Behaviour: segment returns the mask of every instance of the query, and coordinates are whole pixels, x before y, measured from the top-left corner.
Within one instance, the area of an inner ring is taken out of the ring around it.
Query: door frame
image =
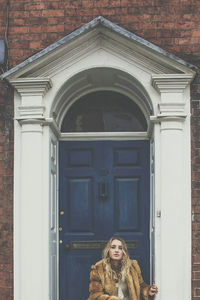
[[[154,147],[152,147],[153,143],[153,137],[149,138],[147,132],[134,133],[128,132],[113,132],[115,133],[108,132],[88,133],[82,132],[84,133],[60,133],[60,137],[58,141],[58,149],[59,147],[59,142],[62,141],[68,142],[75,141],[114,141],[131,141],[148,140],[150,144],[149,148],[150,154],[149,163],[150,161],[149,170],[150,177],[149,180],[149,202],[150,200],[149,207],[149,244],[150,254],[149,252],[150,260],[150,283],[154,279],[151,277],[155,275],[155,260],[153,256],[154,250],[154,245],[152,242],[154,239],[153,234],[154,236],[154,229],[153,224],[155,224],[155,220],[152,219],[156,216],[153,213],[153,207],[155,207],[154,190],[156,189],[151,185],[155,183],[153,179],[154,175],[154,170],[153,172],[154,167],[153,163]],[[59,269],[59,242],[58,243],[58,266]],[[58,279],[58,300],[59,298],[59,287],[60,289],[59,282],[59,277]],[[58,212],[59,210],[59,203],[60,199],[58,199]],[[60,273],[58,269],[58,278]],[[59,163],[58,164],[58,170],[59,168]],[[56,152],[59,153],[59,150]],[[58,220],[59,222],[59,216]],[[58,173],[59,175],[59,170]],[[59,158],[58,161],[59,162]],[[59,215],[59,211],[58,214]]]
[[[153,277],[155,268],[154,262],[155,263],[153,255],[154,251],[154,246],[152,243],[154,233],[155,225],[154,227],[155,222],[154,217],[155,219],[155,214],[153,213],[153,209],[155,206],[155,193],[154,195],[155,187],[152,185],[155,183],[154,176],[154,169],[155,169],[153,156],[154,157],[153,135],[150,139],[147,132],[139,132],[141,133],[133,132],[100,132],[96,133],[90,132],[92,133],[60,133],[59,141],[67,141],[65,142],[72,141],[118,141],[149,140],[150,145],[149,150],[150,148],[150,159],[149,172],[150,176],[149,180],[150,184],[150,192],[149,199],[150,203],[149,207],[150,209],[149,216],[150,220],[149,227],[150,254],[150,282],[152,282]],[[59,198],[58,201],[59,204]],[[59,148],[59,143],[58,146]],[[58,167],[59,169],[59,164]]]

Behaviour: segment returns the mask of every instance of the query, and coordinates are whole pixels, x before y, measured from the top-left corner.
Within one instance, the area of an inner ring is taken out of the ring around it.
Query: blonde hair
[[[107,243],[103,251],[103,259],[107,276],[111,279],[124,281],[129,271],[131,263],[128,253],[127,245],[123,239],[118,237],[111,237],[109,241]],[[122,243],[122,247],[123,255],[122,260],[121,260],[118,268],[116,268],[112,265],[112,261],[109,255],[109,251],[111,247],[113,240],[117,240],[121,242]]]

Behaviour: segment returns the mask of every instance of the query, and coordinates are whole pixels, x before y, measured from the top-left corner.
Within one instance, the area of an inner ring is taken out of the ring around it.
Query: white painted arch
[[[135,102],[139,106],[148,122],[150,119],[150,115],[153,115],[153,106],[150,98],[147,92],[140,82],[134,78],[134,77],[119,69],[115,69],[106,67],[100,67],[96,68],[87,69],[73,76],[62,85],[57,94],[52,105],[52,111],[50,112],[50,116],[55,116],[55,120],[59,127],[60,128],[64,117],[70,107],[79,99],[83,96],[91,92],[104,90],[114,91],[125,95]]]
[[[190,170],[191,166],[190,151],[190,83],[195,74],[194,67],[157,47],[104,19],[99,17],[3,75],[15,88],[15,145],[14,190],[14,300],[58,300],[58,220],[59,207],[57,194],[58,180],[58,141],[63,138],[71,138],[60,133],[60,126],[64,115],[71,104],[84,94],[96,90],[105,89],[114,90],[125,94],[140,106],[151,125],[148,134],[152,141],[152,163],[154,167],[152,178],[152,193],[154,200],[152,208],[153,221],[152,226],[155,237],[155,277],[160,291],[156,299],[163,300],[188,300],[191,296],[191,185]],[[103,139],[106,137],[100,134],[99,138]]]
[[[145,117],[148,127],[147,134],[141,133],[137,134],[129,133],[124,134],[108,133],[97,134],[92,133],[84,134],[60,134],[61,139],[74,138],[84,139],[85,138],[91,138],[92,136],[105,138],[118,137],[128,138],[138,137],[136,138],[148,137],[151,135],[152,127],[152,122],[150,122],[150,116],[154,114],[154,110],[149,96],[147,92],[140,82],[130,75],[118,69],[102,67],[94,68],[87,69],[73,76],[62,85],[55,96],[50,113],[50,118],[54,118],[59,130],[60,130],[63,119],[72,105],[83,96],[95,91],[114,91],[126,96],[139,106]]]

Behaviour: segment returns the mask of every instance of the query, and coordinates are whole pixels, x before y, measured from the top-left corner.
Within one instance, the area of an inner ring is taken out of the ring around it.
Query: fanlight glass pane
[[[142,132],[147,131],[147,123],[143,113],[139,107],[131,100],[127,97],[121,94],[115,92],[107,91],[98,91],[86,95],[81,98],[73,104],[66,114],[63,121],[61,129],[62,132]]]

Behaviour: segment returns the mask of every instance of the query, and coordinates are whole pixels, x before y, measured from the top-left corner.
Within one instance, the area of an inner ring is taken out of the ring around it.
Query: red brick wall
[[[49,45],[75,29],[88,22],[98,15],[102,15],[118,25],[120,25],[171,52],[176,54],[181,57],[193,62],[200,63],[200,56],[199,52],[200,46],[200,17],[199,19],[200,9],[199,0],[95,0],[42,0],[10,0],[9,27],[9,35],[10,63],[12,66]],[[1,0],[2,3],[7,1]]]
[[[56,41],[82,25],[90,21],[100,14],[113,22],[129,30],[168,51],[192,63],[200,66],[200,4],[198,0],[74,0],[0,0],[0,38],[5,38],[6,24],[8,28],[8,46],[9,51],[8,66],[12,67]],[[13,139],[12,119],[13,109],[12,93],[9,87],[4,83],[0,82],[0,300],[12,300],[12,203]],[[193,253],[192,257],[193,267],[193,300],[200,299],[200,174],[200,95],[199,78],[197,78],[192,86],[192,178],[193,196],[192,209],[194,213],[193,230]],[[7,19],[7,7],[9,19]]]
[[[12,91],[6,82],[0,81],[0,300],[9,300],[13,299],[13,229],[13,159],[13,95]],[[5,39],[6,25],[6,1],[0,0],[0,38]],[[1,73],[7,69],[6,65],[0,68]]]
[[[9,89],[7,85],[0,82],[0,300],[10,300],[14,298],[12,298],[13,290],[12,285],[13,287],[13,254],[12,256],[13,248],[13,217],[12,219],[13,213],[13,155],[13,123],[12,119],[13,111],[13,99],[11,90]]]
[[[192,275],[193,279],[192,283],[193,289],[193,300],[200,300],[200,76],[198,76],[193,83],[192,88],[192,114],[191,123],[192,127],[191,131],[192,141],[192,213],[193,217],[192,228]]]

